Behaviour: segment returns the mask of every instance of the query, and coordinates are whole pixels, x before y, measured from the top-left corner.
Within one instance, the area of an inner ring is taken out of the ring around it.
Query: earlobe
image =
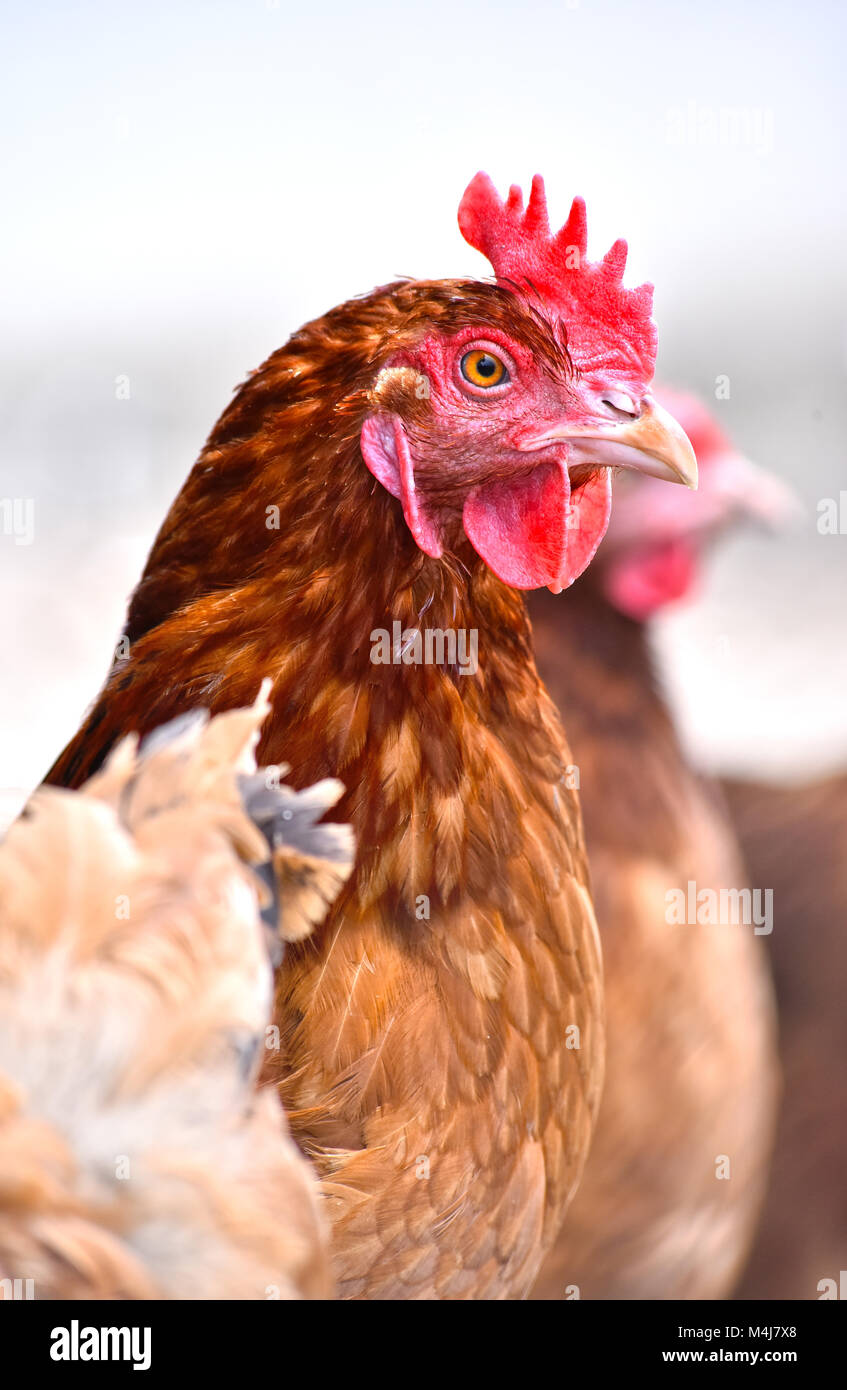
[[[400,475],[395,434],[395,423],[402,431],[402,425],[396,415],[377,414],[366,417],[361,432],[361,449],[364,460],[369,470],[389,493],[397,498],[401,497]]]
[[[438,527],[416,489],[412,456],[405,427],[397,414],[373,414],[364,419],[361,435],[361,450],[366,466],[391,495],[401,500],[405,520],[419,548],[433,558],[439,558],[444,553]]]

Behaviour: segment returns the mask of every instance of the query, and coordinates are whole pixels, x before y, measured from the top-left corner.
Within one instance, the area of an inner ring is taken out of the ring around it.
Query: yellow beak
[[[623,419],[598,421],[596,425],[571,427],[566,425],[550,430],[524,447],[540,448],[546,443],[556,440],[567,441],[570,446],[568,466],[578,465],[617,467],[630,469],[697,489],[698,471],[694,450],[685,432],[673,416],[648,395],[640,403],[638,415]]]

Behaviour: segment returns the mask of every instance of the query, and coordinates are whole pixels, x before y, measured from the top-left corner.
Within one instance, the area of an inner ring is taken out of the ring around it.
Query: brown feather
[[[534,668],[522,600],[494,577],[465,545],[437,562],[417,550],[395,499],[378,486],[362,462],[358,439],[376,377],[390,355],[436,328],[494,324],[522,337],[549,369],[562,371],[566,356],[542,318],[502,287],[461,282],[396,284],[335,310],[301,330],[242,387],[220,421],[160,532],[129,610],[129,658],[112,672],[94,710],[47,779],[72,784],[95,769],[114,740],[202,702],[215,711],[250,702],[265,671],[273,678],[272,707],[258,753],[263,763],[289,762],[300,784],[340,775],[349,789],[333,815],[354,825],[359,848],[355,873],[323,927],[288,951],[276,990],[281,1049],[267,1073],[279,1082],[293,1131],[326,1182],[340,1289],[348,1297],[502,1297],[525,1294],[579,1178],[593,1126],[602,1075],[600,965],[576,797],[563,783],[569,752]],[[375,666],[370,659],[372,629],[418,625],[424,612],[431,628],[478,629],[480,670],[472,680],[447,666]],[[426,408],[391,383],[408,418]],[[579,1027],[580,1049],[565,1040],[570,1023]]]
[[[278,1101],[269,1090],[257,1095],[253,1083],[269,1017],[272,981],[259,914],[259,884],[248,864],[267,858],[267,841],[244,812],[238,778],[255,770],[250,748],[267,705],[170,730],[137,755],[134,738],[124,742],[82,794],[42,788],[0,846],[0,1279],[34,1279],[36,1298],[290,1298],[327,1296],[332,1287],[313,1174],[292,1145]]]

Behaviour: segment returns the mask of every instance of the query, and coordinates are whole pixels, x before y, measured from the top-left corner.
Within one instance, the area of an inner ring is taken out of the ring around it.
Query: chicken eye
[[[483,388],[501,385],[509,380],[509,372],[504,362],[491,352],[479,349],[468,351],[461,359],[460,368],[463,377],[472,385]]]

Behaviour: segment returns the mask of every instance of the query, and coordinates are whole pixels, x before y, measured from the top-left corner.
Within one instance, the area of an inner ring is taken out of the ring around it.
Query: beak
[[[625,419],[603,421],[589,427],[557,427],[522,447],[538,448],[555,439],[570,444],[568,465],[604,466],[630,469],[695,489],[698,482],[697,462],[692,445],[679,423],[649,395],[641,401],[639,414]]]

